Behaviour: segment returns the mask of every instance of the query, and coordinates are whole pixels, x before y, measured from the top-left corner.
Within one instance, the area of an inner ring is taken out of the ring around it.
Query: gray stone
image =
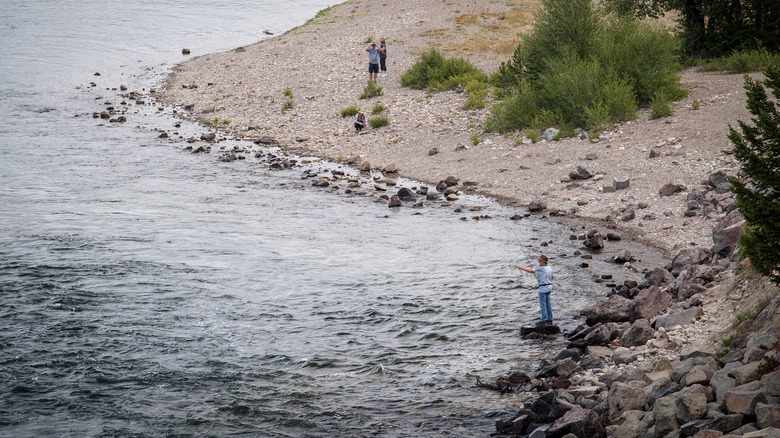
[[[613,186],[616,190],[620,190],[629,188],[630,184],[630,178],[628,177],[615,177],[613,180]]]
[[[690,248],[681,250],[674,258],[669,268],[667,268],[673,276],[678,276],[683,270],[687,270],[690,266],[699,264],[708,260],[709,256],[709,251],[701,248]]]
[[[780,438],[780,429],[772,427],[742,434],[742,438]]]
[[[682,191],[686,190],[686,186],[679,184],[666,183],[659,191],[659,196],[670,196]]]
[[[719,171],[713,173],[709,175],[708,180],[708,184],[712,187],[716,187],[723,183],[727,183],[728,182],[726,174],[724,172],[719,170]]]
[[[680,423],[685,423],[703,418],[707,411],[708,395],[707,389],[701,385],[696,384],[692,386],[685,388],[678,393],[676,398],[677,412],[677,418]]]
[[[780,397],[780,369],[769,373],[762,376],[760,382],[765,391],[768,396],[776,397]]]
[[[600,421],[599,415],[595,411],[584,409],[578,406],[574,406],[571,410],[567,411],[562,417],[557,419],[548,430],[546,436],[552,438],[560,438],[572,434],[577,438],[583,438],[587,437],[598,438],[602,438],[606,436],[604,428]]]
[[[649,284],[656,286],[663,286],[669,284],[675,280],[674,276],[670,272],[665,269],[661,268],[656,268],[647,274],[646,273],[646,278]]]
[[[758,403],[755,411],[758,423],[760,428],[767,428],[769,427],[780,428],[780,404],[768,404]]]
[[[545,210],[547,207],[545,202],[541,200],[534,200],[529,203],[528,210],[531,212],[537,212]]]
[[[661,398],[656,401],[653,407],[653,412],[655,419],[655,428],[653,436],[656,438],[664,437],[668,434],[680,428],[677,416],[677,411],[676,398],[673,396],[667,396]]]
[[[592,175],[585,167],[581,166],[577,166],[569,173],[569,177],[573,180],[583,180],[588,179],[592,177]]]
[[[728,433],[740,428],[742,424],[744,416],[740,414],[733,414],[729,415],[725,415],[712,420],[708,426],[709,429],[719,431],[723,433]]]
[[[745,384],[758,379],[758,368],[761,362],[754,362],[732,369],[729,373],[730,376],[734,378],[737,386]]]
[[[603,249],[604,247],[603,237],[599,234],[597,234],[592,237],[587,238],[583,243],[587,248],[594,249]]]
[[[542,138],[548,141],[554,141],[558,136],[561,132],[557,129],[551,127],[544,131],[543,135],[542,133]]]
[[[694,320],[698,319],[702,314],[702,309],[698,306],[697,306],[686,309],[678,309],[673,313],[665,314],[658,317],[655,322],[655,329],[657,330],[663,327],[668,330],[678,325],[688,325]]]
[[[715,372],[711,378],[709,383],[715,394],[716,399],[720,404],[725,403],[725,396],[726,392],[732,390],[736,386],[735,379],[729,376],[726,368]]]
[[[743,363],[748,363],[761,360],[766,352],[777,339],[773,334],[764,332],[762,333],[752,333],[748,336]]]
[[[623,212],[621,216],[621,220],[625,222],[635,219],[635,212],[634,210],[629,208]]]
[[[654,286],[641,290],[634,299],[631,305],[631,321],[639,319],[651,319],[667,308],[671,302],[671,297],[668,293],[656,286]]]

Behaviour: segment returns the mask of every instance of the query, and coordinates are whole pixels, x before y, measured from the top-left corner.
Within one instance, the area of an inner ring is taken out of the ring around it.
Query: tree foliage
[[[746,220],[746,229],[739,241],[740,248],[759,272],[770,277],[776,284],[780,284],[780,114],[776,103],[768,97],[765,87],[771,90],[775,101],[780,97],[780,64],[776,63],[765,68],[766,79],[762,81],[745,76],[745,86],[747,98],[747,106],[753,116],[751,126],[739,120],[740,133],[730,125],[728,138],[734,143],[734,155],[740,163],[742,171],[747,177],[744,181],[731,177],[732,190],[736,196],[737,207]]]
[[[679,22],[684,50],[690,55],[695,56],[714,57],[727,55],[736,50],[755,50],[763,47],[771,51],[780,50],[780,1],[774,0],[603,0],[613,10],[626,14],[633,14],[639,17],[649,16],[655,17],[672,10],[679,11]]]

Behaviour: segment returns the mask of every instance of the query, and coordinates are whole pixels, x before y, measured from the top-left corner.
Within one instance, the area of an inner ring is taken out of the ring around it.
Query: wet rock
[[[214,141],[216,137],[216,134],[212,132],[208,133],[205,133],[201,135],[200,139],[204,141]]]
[[[260,137],[253,142],[256,144],[268,145],[277,144],[276,140],[272,137],[265,135]]]
[[[392,208],[397,207],[401,207],[402,205],[401,199],[397,195],[393,195],[390,200],[388,206],[388,207]]]
[[[189,55],[191,53],[190,49],[186,48],[183,48],[181,52],[182,52],[183,55]]]
[[[607,239],[610,241],[618,241],[622,240],[622,238],[619,234],[612,232],[608,232],[607,235]]]
[[[399,189],[396,195],[402,201],[410,202],[415,200],[416,198],[413,192],[410,190],[406,188],[403,188]]]
[[[569,177],[573,180],[583,180],[588,179],[592,177],[592,175],[585,167],[581,166],[577,166],[569,173]]]
[[[165,139],[169,137],[168,133],[166,132],[161,133],[158,137],[158,138],[163,139]]]
[[[394,162],[387,165],[383,168],[383,172],[386,173],[396,173],[400,170],[399,169],[396,163]]]
[[[604,243],[601,234],[596,234],[591,237],[586,238],[583,244],[588,248],[596,250],[604,248]]]
[[[534,326],[527,326],[521,327],[521,337],[527,337],[532,334],[538,334],[549,335],[556,334],[560,332],[560,328],[555,324],[545,325],[538,324]]]
[[[569,434],[573,434],[576,438],[602,438],[606,436],[605,430],[600,421],[599,415],[594,410],[584,409],[575,405],[560,418],[558,418],[548,430],[546,436],[552,438],[561,438]]]
[[[622,264],[626,262],[631,261],[632,257],[632,254],[627,250],[622,250],[618,252],[618,254],[613,257],[613,261],[616,263]]]

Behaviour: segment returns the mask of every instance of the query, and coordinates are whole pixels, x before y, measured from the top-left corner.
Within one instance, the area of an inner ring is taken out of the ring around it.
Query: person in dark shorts
[[[379,70],[379,62],[380,54],[382,50],[375,42],[371,42],[371,43],[365,50],[369,55],[369,80],[376,81]]]
[[[379,58],[380,66],[380,76],[385,77],[387,76],[386,60],[387,56],[386,47],[386,39],[383,37],[381,37],[379,46],[380,50]]]

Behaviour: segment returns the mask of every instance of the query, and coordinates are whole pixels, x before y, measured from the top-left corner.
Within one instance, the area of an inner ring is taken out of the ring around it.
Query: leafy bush
[[[472,81],[488,82],[488,76],[476,68],[468,61],[460,57],[446,58],[435,49],[431,49],[423,54],[408,70],[401,75],[401,85],[409,88],[421,90],[425,89],[436,90],[454,89],[460,84],[467,84]]]
[[[658,92],[653,98],[650,103],[650,119],[656,119],[673,115],[673,111],[669,97],[663,92]]]
[[[387,110],[387,107],[381,103],[377,103],[373,106],[372,110],[372,114],[379,114]]]
[[[639,105],[648,105],[654,93],[661,93],[671,100],[681,99],[686,93],[679,83],[678,73],[680,66],[677,58],[678,48],[674,38],[664,29],[648,23],[616,15],[605,14],[589,0],[543,0],[544,10],[537,19],[532,31],[523,38],[512,59],[505,63],[491,77],[491,83],[502,91],[494,95],[506,97],[494,106],[485,125],[486,130],[504,132],[523,128],[545,129],[553,125],[568,132],[574,127],[601,129],[611,123],[635,119]]]
[[[463,109],[481,109],[485,107],[485,99],[487,95],[489,85],[485,82],[475,80],[471,80],[464,88],[464,92],[468,95],[463,105]]]
[[[284,95],[285,96],[291,99],[293,98],[293,94],[292,90],[288,87],[286,88],[285,89],[283,93]]]
[[[361,99],[367,99],[369,98],[383,95],[382,87],[378,86],[375,81],[367,80],[367,84],[364,88],[363,93],[358,97]]]
[[[373,117],[368,120],[369,125],[374,129],[384,126],[388,125],[389,124],[389,120],[387,116],[375,116],[377,117]]]
[[[344,118],[354,116],[360,112],[360,108],[356,105],[352,105],[343,109],[342,109],[340,113],[342,118]]]
[[[294,103],[292,99],[288,99],[284,101],[282,105],[282,111],[283,113],[294,108]]]
[[[481,141],[481,140],[477,134],[475,133],[470,136],[470,140],[471,142],[474,146],[478,145]]]

